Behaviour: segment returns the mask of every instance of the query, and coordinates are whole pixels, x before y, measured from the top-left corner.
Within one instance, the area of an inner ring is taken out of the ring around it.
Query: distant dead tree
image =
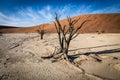
[[[0,36],[4,35],[2,34],[4,33],[0,32]]]
[[[64,59],[68,61],[70,61],[70,59],[68,57],[68,51],[70,44],[71,41],[78,36],[79,32],[78,34],[79,31],[86,22],[90,20],[86,20],[82,22],[79,26],[75,26],[75,25],[80,19],[80,18],[72,20],[70,17],[67,17],[68,24],[68,28],[67,25],[64,25],[62,26],[59,19],[57,13],[56,15],[54,24],[57,31],[59,42],[60,48],[55,49],[54,53],[51,55],[45,57],[41,57],[45,59],[48,58],[53,58],[58,60],[59,59]]]
[[[42,26],[41,25],[37,31],[40,35],[41,36],[41,40],[42,40],[45,33],[44,24]]]

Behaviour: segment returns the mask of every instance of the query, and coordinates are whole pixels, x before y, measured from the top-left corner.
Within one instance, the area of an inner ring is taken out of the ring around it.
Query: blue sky
[[[0,25],[6,25],[13,26],[24,27],[38,25],[44,23],[49,23],[53,21],[54,21],[55,13],[56,12],[60,15],[60,19],[63,19],[67,17],[68,16],[75,16],[83,14],[98,14],[115,13],[120,13],[120,0],[0,0]]]

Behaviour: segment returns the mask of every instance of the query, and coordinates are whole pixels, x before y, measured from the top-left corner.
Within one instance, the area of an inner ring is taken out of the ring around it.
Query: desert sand
[[[0,80],[120,80],[120,34],[118,33],[96,34],[97,33],[81,34],[72,41],[70,45],[69,54],[73,59],[74,62],[78,63],[81,68],[84,69],[85,73],[86,74],[82,74],[81,70],[67,62],[63,60],[56,62],[52,63],[50,59],[45,60],[40,57],[52,54],[55,48],[55,47],[59,47],[57,34],[55,33],[48,33],[44,35],[44,39],[40,41],[40,35],[36,33],[11,33],[7,34],[8,33],[0,35]]]

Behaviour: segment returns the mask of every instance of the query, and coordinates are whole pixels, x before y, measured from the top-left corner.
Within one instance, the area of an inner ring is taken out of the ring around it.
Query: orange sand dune
[[[93,33],[97,31],[103,31],[107,33],[119,33],[120,31],[120,14],[87,14],[89,15],[84,15],[72,17],[72,19],[75,19],[80,17],[80,18],[79,22],[75,25],[76,27],[80,25],[83,21],[87,19],[88,20],[92,20],[88,22],[81,28],[80,32],[83,33]],[[0,29],[0,32],[5,33],[11,33],[26,32],[35,32],[40,28],[38,27],[42,27],[44,25],[40,25],[36,26],[23,28],[12,28],[6,29],[6,28],[4,29]],[[55,27],[53,23],[49,23],[51,24],[44,24],[45,28],[46,31],[49,32],[56,32],[56,31]],[[62,25],[68,25],[67,19],[62,20],[60,21]]]

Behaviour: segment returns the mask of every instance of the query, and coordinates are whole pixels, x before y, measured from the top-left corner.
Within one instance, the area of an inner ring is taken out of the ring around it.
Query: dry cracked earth
[[[0,37],[0,80],[120,80],[120,34],[99,34],[101,35],[95,34],[81,34],[71,42],[69,51],[69,55],[70,55],[72,60],[76,63],[79,64],[80,69],[73,65],[72,65],[64,60],[52,63],[51,59],[45,60],[40,57],[52,54],[55,48],[55,47],[59,47],[58,41],[57,34],[49,33],[51,34],[45,34],[43,40],[40,40],[40,38],[39,34],[35,33],[10,33],[8,34],[1,34]],[[86,72],[83,74],[81,70],[82,69]]]

